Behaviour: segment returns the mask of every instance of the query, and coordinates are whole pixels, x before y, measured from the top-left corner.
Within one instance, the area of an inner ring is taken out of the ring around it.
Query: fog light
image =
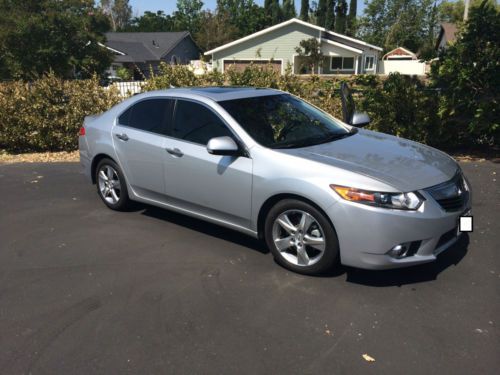
[[[392,257],[398,259],[415,255],[419,248],[421,244],[421,241],[412,241],[414,242],[409,242],[400,244],[393,247],[387,254]]]
[[[389,256],[396,258],[401,258],[405,257],[410,247],[410,243],[405,243],[394,246],[388,253]]]

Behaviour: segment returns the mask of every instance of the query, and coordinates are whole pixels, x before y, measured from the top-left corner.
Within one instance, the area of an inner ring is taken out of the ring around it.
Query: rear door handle
[[[119,139],[123,141],[127,141],[129,140],[129,136],[128,138],[127,134],[123,133],[121,134],[115,134],[115,136]]]
[[[166,148],[166,151],[170,154],[177,157],[182,157],[183,155],[182,151],[177,148]]]

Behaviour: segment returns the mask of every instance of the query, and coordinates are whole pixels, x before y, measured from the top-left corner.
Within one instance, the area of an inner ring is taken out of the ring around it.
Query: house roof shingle
[[[116,57],[116,61],[125,62],[143,62],[155,60],[159,60],[177,45],[181,40],[190,35],[188,31],[182,32],[110,32],[106,33],[106,46],[125,54]]]
[[[436,50],[440,45],[442,40],[444,40],[444,45],[445,45],[456,40],[456,35],[458,30],[456,24],[452,23],[443,22],[440,26],[441,26],[440,31],[438,38],[436,42]]]

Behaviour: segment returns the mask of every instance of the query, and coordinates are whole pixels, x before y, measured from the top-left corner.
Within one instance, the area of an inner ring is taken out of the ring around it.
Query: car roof
[[[221,101],[253,97],[283,94],[283,92],[278,90],[265,88],[244,87],[224,86],[212,86],[210,87],[200,87],[174,88],[165,90],[157,91],[159,93],[175,96],[177,94],[182,94],[182,96],[192,97],[194,98],[200,96],[211,99],[218,102]]]

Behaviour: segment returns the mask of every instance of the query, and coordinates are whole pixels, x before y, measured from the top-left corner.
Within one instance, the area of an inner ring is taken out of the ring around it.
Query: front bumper
[[[458,226],[459,217],[471,211],[471,201],[470,196],[461,209],[454,212],[446,212],[426,191],[419,191],[426,199],[418,211],[394,210],[374,207],[342,200],[331,206],[327,212],[337,232],[340,250],[341,264],[366,269],[384,269],[397,268],[417,265],[434,261],[439,253],[444,251],[455,243],[459,237]],[[420,240],[420,245],[414,255],[402,258],[393,257],[387,254],[395,245]]]

